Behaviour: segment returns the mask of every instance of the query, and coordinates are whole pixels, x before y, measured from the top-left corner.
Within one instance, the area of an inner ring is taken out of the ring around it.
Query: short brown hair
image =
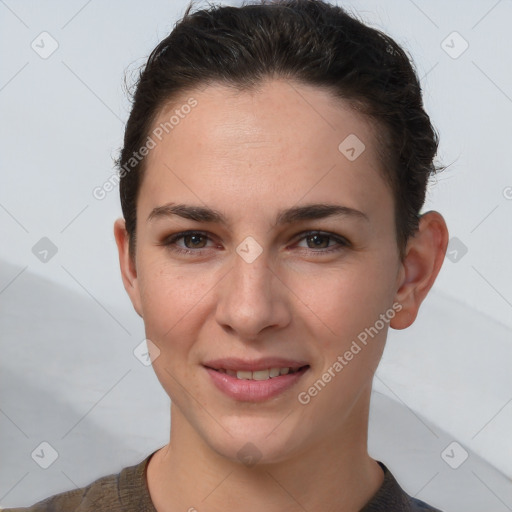
[[[176,96],[194,88],[212,83],[226,84],[244,90],[255,87],[265,78],[280,77],[327,89],[382,126],[384,134],[380,148],[383,158],[384,176],[393,193],[397,243],[401,260],[403,260],[408,239],[417,231],[420,211],[424,203],[429,176],[442,168],[433,162],[438,146],[438,137],[423,106],[420,84],[412,63],[402,48],[387,35],[362,23],[340,7],[318,0],[261,0],[260,4],[246,4],[240,7],[214,6],[191,13],[192,1],[188,6],[183,17],[151,53],[137,80],[131,111],[125,130],[124,143],[117,164],[120,169],[127,164],[133,153],[143,146],[160,111]],[[121,205],[130,239],[130,252],[133,258],[135,251],[136,203],[144,172],[144,158],[132,170],[121,175],[120,186]]]

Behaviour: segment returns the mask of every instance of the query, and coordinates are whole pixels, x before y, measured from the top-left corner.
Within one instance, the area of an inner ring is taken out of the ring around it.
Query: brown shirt
[[[98,512],[106,511],[117,512],[156,512],[148,490],[146,478],[146,466],[154,452],[139,463],[123,469],[117,474],[108,475],[98,479],[85,487],[57,494],[38,502],[30,507],[1,509],[4,512]],[[378,462],[385,474],[384,480],[382,485],[374,496],[360,512],[442,512],[432,507],[421,501],[411,497],[403,491],[393,476],[382,462]]]

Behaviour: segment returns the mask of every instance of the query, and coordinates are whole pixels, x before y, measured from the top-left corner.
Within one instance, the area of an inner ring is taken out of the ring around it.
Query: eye
[[[181,254],[186,254],[190,255],[195,253],[199,254],[202,249],[208,249],[214,245],[207,246],[208,241],[213,242],[207,233],[199,231],[187,231],[185,232],[175,233],[165,238],[162,242],[158,244],[167,247],[174,252]]]
[[[188,248],[192,249],[203,248],[206,246],[207,238],[206,236],[200,233],[194,233],[190,234],[183,235],[179,238],[183,239],[184,245]]]
[[[322,253],[338,251],[350,246],[350,243],[342,237],[331,233],[316,231],[312,231],[303,234],[299,240],[298,247],[310,249],[314,252],[318,252]],[[304,243],[307,245],[300,245]]]

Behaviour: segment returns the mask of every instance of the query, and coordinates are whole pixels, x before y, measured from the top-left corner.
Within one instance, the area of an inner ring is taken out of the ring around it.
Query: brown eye
[[[199,248],[205,248],[207,241],[207,237],[201,234],[191,234],[183,236],[183,240],[185,247],[190,249]]]
[[[188,231],[173,234],[167,237],[158,244],[167,248],[171,251],[179,255],[195,256],[199,256],[203,254],[204,250],[209,250],[215,247],[212,239],[207,232]]]
[[[319,255],[344,250],[352,246],[348,240],[341,236],[326,232],[312,231],[314,232],[309,232],[303,233],[301,238],[298,240],[297,247],[302,250],[310,250],[310,253]]]
[[[309,248],[315,249],[320,249],[329,247],[329,242],[331,237],[327,235],[317,234],[309,235],[306,238],[307,243]]]

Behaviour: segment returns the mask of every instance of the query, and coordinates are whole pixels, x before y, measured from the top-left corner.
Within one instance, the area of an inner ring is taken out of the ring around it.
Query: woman
[[[420,511],[439,510],[405,494],[383,462],[372,459],[367,452],[368,417],[372,380],[384,348],[388,328],[403,329],[412,324],[441,267],[449,240],[444,218],[434,210],[420,215],[437,147],[437,136],[423,107],[419,83],[408,57],[392,39],[352,18],[341,9],[318,0],[289,0],[239,7],[213,7],[191,13],[191,5],[170,35],[154,49],[139,79],[119,161],[122,215],[114,227],[124,285],[137,313],[143,318],[150,356],[158,379],[172,400],[170,442],[139,463],[82,488],[57,495],[24,510],[291,511]]]

